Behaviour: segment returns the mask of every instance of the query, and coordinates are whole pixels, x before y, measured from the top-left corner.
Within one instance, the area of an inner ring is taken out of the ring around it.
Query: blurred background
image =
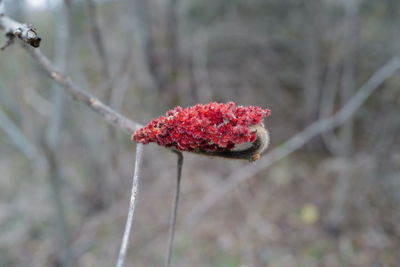
[[[273,110],[265,124],[271,133],[271,146],[263,157],[316,120],[330,116],[340,109],[379,68],[400,52],[400,1],[396,0],[133,0],[5,0],[6,13],[16,20],[34,24],[42,38],[41,50],[65,73],[80,86],[141,125],[176,105],[187,106],[197,103],[233,101],[241,105],[257,105]],[[172,266],[250,267],[255,266],[400,266],[400,75],[394,75],[378,88],[349,121],[314,138],[299,150],[264,168],[219,198],[200,214],[194,213],[211,193],[229,183],[231,177],[252,163],[214,159],[186,153],[183,170],[182,191]],[[127,134],[109,125],[84,105],[74,101],[43,72],[35,61],[18,45],[13,45],[0,52],[0,266],[114,266],[126,221],[136,146]],[[167,245],[168,226],[175,183],[176,156],[162,147],[147,145],[144,149],[143,169],[134,226],[126,266],[161,266]],[[7,42],[1,33],[0,44]]]

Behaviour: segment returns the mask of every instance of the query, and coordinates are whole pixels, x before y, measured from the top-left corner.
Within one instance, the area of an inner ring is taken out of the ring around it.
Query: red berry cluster
[[[153,142],[166,147],[173,147],[180,151],[193,151],[197,150],[208,151],[216,151],[231,150],[238,144],[249,142],[254,142],[256,138],[255,132],[248,128],[249,126],[259,124],[263,118],[270,115],[270,110],[254,106],[236,106],[233,102],[223,103],[212,102],[208,104],[199,104],[186,108],[176,107],[166,113],[166,115],[153,120],[146,126],[138,130],[133,134],[132,139],[137,142],[145,144]]]

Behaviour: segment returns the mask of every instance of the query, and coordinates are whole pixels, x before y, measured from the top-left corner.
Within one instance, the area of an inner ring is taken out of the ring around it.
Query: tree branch
[[[93,95],[79,87],[72,81],[67,77],[58,72],[54,66],[44,54],[38,49],[33,49],[25,45],[23,46],[41,66],[47,74],[66,90],[76,100],[84,103],[90,108],[97,113],[102,117],[109,123],[126,131],[131,133],[142,126],[138,123],[129,119],[121,114],[112,109],[108,106],[103,103],[97,98]]]
[[[76,100],[84,103],[94,111],[104,118],[109,123],[124,130],[129,133],[131,133],[142,126],[138,123],[131,120],[107,106],[94,96],[88,92],[83,90],[67,77],[60,73],[49,59],[38,49],[34,49],[23,43],[21,44],[41,66],[47,74],[68,92]],[[19,23],[9,18],[3,14],[0,14],[0,28],[7,32],[10,29],[17,29],[24,26],[31,30],[32,34],[34,32],[36,37],[37,37],[36,33],[31,26]]]
[[[177,165],[177,181],[176,186],[175,195],[173,203],[173,207],[170,221],[169,236],[169,237],[167,250],[164,267],[168,267],[171,265],[172,253],[173,246],[175,233],[177,215],[178,213],[178,209],[180,193],[180,187],[182,174],[183,158],[183,154],[178,151],[174,153],[176,153],[178,158]]]
[[[136,152],[135,167],[133,177],[131,196],[126,224],[120,249],[116,267],[123,267],[124,265],[128,247],[129,243],[129,238],[133,222],[134,217],[134,213],[137,199],[138,188],[139,184],[140,168],[143,152],[143,145],[138,142]]]
[[[17,37],[22,40],[26,43],[36,48],[40,46],[41,39],[38,35],[35,28],[29,24],[20,23],[4,15],[0,9],[0,27],[5,33],[8,40],[6,44],[0,49],[4,50],[8,46],[13,43],[15,38]],[[1,1],[0,5],[2,5]]]

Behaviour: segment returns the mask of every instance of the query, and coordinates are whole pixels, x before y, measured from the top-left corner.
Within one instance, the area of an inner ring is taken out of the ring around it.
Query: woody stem
[[[171,263],[173,245],[175,232],[177,215],[178,211],[179,198],[180,194],[180,186],[182,171],[183,160],[183,156],[182,152],[174,151],[177,155],[178,158],[177,163],[177,181],[176,186],[175,195],[173,203],[173,211],[171,215],[169,231],[169,236],[167,252],[165,260],[165,267],[169,267]]]
[[[131,230],[133,224],[134,214],[136,204],[138,188],[139,184],[140,168],[142,159],[143,151],[143,144],[137,144],[137,145],[134,174],[133,174],[131,195],[126,224],[121,245],[118,258],[116,267],[123,267],[124,265],[128,247]]]

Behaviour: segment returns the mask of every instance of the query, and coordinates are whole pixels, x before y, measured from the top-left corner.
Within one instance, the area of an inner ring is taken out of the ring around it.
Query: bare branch
[[[2,13],[0,13],[0,27],[5,33],[8,39],[7,43],[1,48],[3,50],[8,46],[13,43],[14,39],[17,37],[19,38],[28,44],[36,48],[40,46],[41,39],[38,35],[35,28],[29,24],[20,23],[6,16]]]
[[[126,131],[129,133],[131,133],[142,126],[138,123],[129,119],[121,114],[115,111],[108,106],[103,103],[93,95],[79,87],[67,77],[61,74],[54,66],[44,54],[38,49],[33,49],[25,45],[24,47],[37,61],[42,67],[47,74],[72,95],[75,100],[79,101],[84,103],[101,116],[109,123]]]
[[[178,212],[178,208],[180,192],[180,187],[182,172],[183,160],[183,156],[181,152],[177,151],[174,153],[176,153],[178,158],[177,165],[177,180],[175,194],[173,205],[173,211],[171,215],[170,228],[169,238],[168,243],[168,247],[165,262],[165,267],[169,267],[171,263],[172,256],[172,252],[174,240],[176,224],[176,221]]]
[[[351,118],[369,96],[384,82],[393,75],[400,70],[400,56],[395,56],[376,72],[372,76],[344,106],[334,115],[325,119],[318,120],[307,127],[302,131],[291,138],[283,144],[276,148],[266,156],[255,163],[234,171],[228,178],[223,180],[230,181],[226,184],[217,188],[202,199],[187,217],[186,223],[187,227],[192,227],[197,223],[204,213],[208,211],[214,204],[224,196],[229,193],[239,185],[251,178],[254,178],[256,174],[264,170],[279,160],[289,155],[299,149],[305,144],[313,138],[322,133],[332,129],[342,124]]]
[[[117,263],[116,267],[123,267],[125,261],[127,250],[129,243],[129,238],[133,222],[134,214],[139,183],[140,169],[143,151],[143,145],[138,142],[137,147],[134,172],[131,196],[126,224],[123,237],[119,254]]]

